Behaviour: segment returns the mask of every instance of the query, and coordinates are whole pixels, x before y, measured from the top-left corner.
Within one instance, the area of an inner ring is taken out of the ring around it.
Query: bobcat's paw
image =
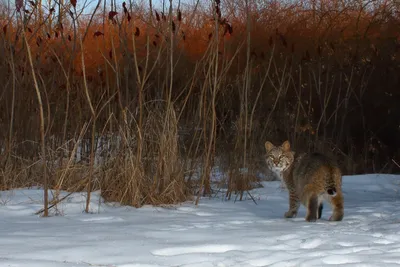
[[[306,219],[307,222],[316,222],[317,221],[317,217],[315,216],[307,215],[305,219]]]
[[[297,212],[289,211],[287,212],[285,212],[284,217],[287,218],[295,218],[297,216]]]
[[[342,221],[343,219],[343,214],[339,214],[337,215],[332,215],[329,219],[329,221]]]

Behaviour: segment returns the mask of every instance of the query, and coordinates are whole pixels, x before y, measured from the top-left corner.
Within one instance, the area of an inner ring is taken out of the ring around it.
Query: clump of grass
[[[105,162],[102,172],[100,182],[101,194],[104,199],[108,201],[114,201],[137,207],[147,204],[157,205],[166,204],[175,204],[189,199],[188,191],[184,174],[184,160],[180,154],[178,144],[178,124],[175,112],[171,106],[168,110],[155,108],[149,111],[144,121],[143,127],[142,148],[142,158],[137,158],[137,139],[131,133],[136,129],[131,129],[120,134],[123,136],[122,147],[118,149],[112,157]]]

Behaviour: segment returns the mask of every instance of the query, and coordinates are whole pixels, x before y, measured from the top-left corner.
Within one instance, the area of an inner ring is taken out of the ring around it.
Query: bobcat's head
[[[285,141],[281,146],[274,146],[271,142],[267,141],[265,144],[266,152],[266,162],[269,168],[274,172],[278,174],[286,170],[290,167],[294,160],[294,152],[290,150],[290,145],[289,141]]]

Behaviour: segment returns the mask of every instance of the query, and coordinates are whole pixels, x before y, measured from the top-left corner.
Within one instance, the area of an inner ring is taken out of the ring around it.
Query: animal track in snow
[[[338,245],[344,247],[350,247],[355,246],[355,243],[351,242],[337,242]]]
[[[260,257],[246,261],[246,262],[252,266],[270,266],[277,263],[282,264],[284,261],[285,263],[297,257],[295,255],[287,254],[289,253],[279,251],[272,254],[267,255],[269,256]],[[282,266],[286,266],[288,265],[284,265]]]
[[[382,244],[384,245],[393,244],[394,242],[387,239],[380,239],[372,241],[376,244]]]
[[[198,216],[205,216],[203,217],[208,216],[214,216],[215,214],[207,212],[196,212],[195,214]]]
[[[145,264],[138,263],[134,263],[132,264],[128,264],[116,265],[116,267],[162,267],[162,265]]]
[[[203,245],[188,247],[175,247],[160,249],[152,251],[152,254],[158,256],[174,256],[186,254],[199,253],[224,253],[228,251],[236,250],[240,250],[242,248],[241,247],[234,245],[223,244],[219,245]]]
[[[81,221],[88,222],[117,222],[124,221],[123,219],[119,217],[109,216],[103,216],[101,217],[96,217],[84,218],[80,219]]]
[[[286,234],[288,235],[283,235],[278,237],[277,240],[282,241],[290,240],[298,238],[298,235],[296,234]]]
[[[322,262],[326,264],[333,265],[344,264],[359,263],[361,262],[360,258],[356,256],[346,255],[346,257],[341,256],[337,255],[330,255],[332,256],[327,256],[322,259]]]
[[[310,239],[308,240],[304,240],[300,245],[301,248],[308,249],[313,249],[318,247],[323,244],[323,241],[320,239]]]
[[[181,207],[178,207],[176,210],[177,212],[182,213],[190,213],[198,216],[205,217],[211,216],[215,216],[216,214],[210,212],[200,211],[199,212],[197,208],[190,207],[186,207],[185,206]]]
[[[195,211],[195,208],[191,207],[187,207],[181,206],[183,207],[179,207],[175,210],[182,212],[189,213]]]

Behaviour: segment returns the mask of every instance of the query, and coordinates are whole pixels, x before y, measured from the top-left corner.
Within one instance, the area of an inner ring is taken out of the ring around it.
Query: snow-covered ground
[[[297,219],[284,219],[283,215],[288,206],[286,193],[279,188],[279,182],[265,182],[263,187],[250,192],[257,199],[258,206],[249,198],[243,201],[226,201],[221,197],[202,199],[198,208],[190,203],[168,208],[145,207],[140,209],[128,207],[117,207],[99,202],[98,196],[93,198],[92,206],[93,214],[83,214],[85,198],[83,194],[74,194],[58,207],[62,215],[44,218],[33,215],[41,206],[42,191],[38,190],[21,190],[9,192],[0,192],[0,266],[52,267],[93,266],[143,267],[168,266],[329,266],[400,266],[400,196],[397,191],[400,187],[400,176],[386,175],[344,176],[345,208],[345,219],[341,222],[327,222],[331,211],[329,205],[325,205],[322,220],[315,223],[304,222],[305,208],[301,208]]]

